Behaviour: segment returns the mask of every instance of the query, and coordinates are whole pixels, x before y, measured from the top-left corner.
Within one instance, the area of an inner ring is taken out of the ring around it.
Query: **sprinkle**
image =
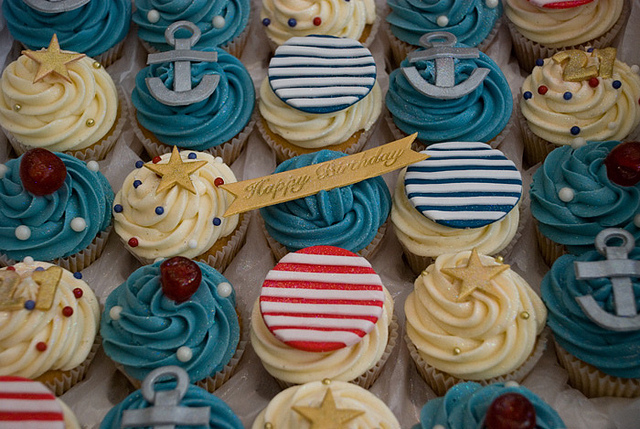
[[[322,384],[326,385],[330,385],[331,384],[331,380],[329,378],[325,378],[322,380]]]
[[[262,21],[262,25],[265,26],[265,27],[270,25],[271,21],[269,18],[264,18]]]
[[[523,97],[526,101],[527,100],[531,99],[533,95],[532,94],[530,91],[525,91],[523,95]]]
[[[70,225],[71,229],[76,232],[81,232],[85,230],[87,226],[85,219],[81,217],[76,217],[71,220]]]
[[[461,353],[461,349],[458,347],[454,347],[453,352],[454,355],[459,355]]]
[[[0,179],[4,178],[6,174],[9,170],[9,168],[4,164],[0,164]]]
[[[268,422],[267,421],[264,425],[264,429],[273,429],[273,427],[272,423]]]
[[[95,124],[95,120],[91,118],[89,119],[87,119],[86,124],[87,127],[93,127]]]
[[[223,178],[222,177],[218,177],[214,180],[214,184],[217,188],[225,183]]]
[[[120,320],[121,316],[121,311],[122,313],[123,309],[121,306],[113,306],[109,311],[109,317],[113,320]]]
[[[194,152],[190,152],[188,155],[188,159],[195,159],[197,158],[197,154]]]
[[[589,84],[592,88],[596,88],[599,84],[599,79],[596,77],[591,77],[588,82]]]
[[[16,267],[10,266],[6,268],[8,269],[7,270],[13,271],[17,270],[14,268]]]
[[[548,89],[546,86],[542,85],[538,87],[538,93],[541,95],[545,95],[547,93]]]
[[[587,52],[592,53],[594,49],[595,48],[591,47],[587,49]]]
[[[640,67],[637,65],[632,65],[630,68],[632,72],[638,74],[640,71]]]
[[[137,247],[139,244],[138,239],[134,237],[131,237],[128,241],[128,245],[131,247]]]
[[[18,240],[24,241],[29,239],[31,235],[31,231],[29,227],[25,225],[21,225],[15,228],[15,235]]]
[[[578,126],[574,126],[570,129],[570,133],[573,135],[578,135],[580,132],[580,128]]]
[[[38,342],[36,345],[36,349],[41,352],[43,352],[47,350],[47,344],[44,342]]]
[[[436,22],[439,27],[445,27],[449,24],[449,20],[447,16],[442,15],[438,17]]]
[[[616,129],[617,125],[616,122],[609,122],[607,126],[608,126],[608,129],[612,130]]]
[[[221,29],[225,27],[226,21],[224,17],[220,16],[215,16],[212,21],[212,23],[213,27],[217,29]]]
[[[537,58],[535,62],[536,66],[539,66],[540,67],[544,65],[544,60],[540,58]]]
[[[315,17],[313,20],[313,24],[316,26],[320,26],[322,22],[321,18],[319,17]]]
[[[66,317],[70,317],[72,316],[74,312],[73,308],[69,306],[65,306],[62,310],[62,314]]]
[[[26,300],[24,304],[24,308],[28,310],[33,310],[35,307],[35,301],[31,300]]]
[[[634,218],[633,222],[636,227],[640,228],[640,214],[636,214],[634,217]]]
[[[612,87],[615,89],[619,89],[622,85],[621,81],[617,80],[614,80],[612,83]]]
[[[520,317],[525,320],[529,319],[530,318],[530,314],[526,311],[524,311],[520,313]]]
[[[136,188],[136,189],[143,183],[139,180],[135,180],[133,183],[134,188]]]
[[[498,263],[502,264],[504,261],[504,257],[499,255],[494,258]]]
[[[92,65],[94,69],[100,69],[102,66],[100,62],[96,61],[94,61]]]
[[[581,137],[577,137],[572,141],[571,146],[574,149],[576,149],[585,145],[587,140]]]
[[[114,212],[119,213],[121,213],[123,210],[123,206],[119,204],[116,204],[114,207]]]
[[[155,208],[155,213],[158,215],[162,215],[164,212],[164,208],[160,206],[159,206]]]
[[[563,98],[566,100],[570,100],[572,97],[572,93],[567,91],[563,94]]]
[[[152,163],[157,164],[159,161],[160,163],[161,157],[159,156],[155,156],[154,158],[153,156]]]
[[[189,248],[194,249],[197,247],[197,240],[193,239],[192,239],[187,242]]]
[[[92,161],[87,162],[87,167],[90,171],[95,172],[99,171],[99,165],[97,162],[92,160]]]
[[[76,299],[80,299],[83,295],[83,290],[80,288],[74,288],[73,291],[73,293]]]
[[[568,187],[564,187],[559,190],[558,195],[559,199],[564,202],[569,202],[573,200],[575,196],[575,194],[574,190]]]
[[[73,273],[74,278],[78,279],[82,279],[82,277],[83,277],[81,272],[78,271]]]
[[[221,223],[222,222],[220,218],[216,217],[213,218],[213,223],[215,226],[219,226]]]
[[[45,271],[44,267],[37,267],[36,266],[35,271]]]
[[[486,0],[486,2],[485,2],[488,8],[494,9],[495,8],[498,6],[499,2],[498,0]]]
[[[512,380],[505,382],[504,385],[506,387],[512,388],[517,387],[519,387],[519,385],[516,381]]]
[[[142,168],[144,164],[144,162],[140,160],[138,160],[137,162],[136,160],[135,167],[138,168]]]
[[[177,349],[176,354],[177,359],[181,362],[186,362],[190,361],[193,357],[193,353],[192,349],[186,346],[182,346]]]
[[[147,20],[151,23],[157,23],[160,19],[160,15],[159,11],[155,10],[156,9],[151,9],[147,14]]]
[[[13,107],[14,111],[19,112],[22,108],[22,106],[21,105],[16,103]]]
[[[229,297],[232,293],[233,289],[231,285],[227,282],[221,282],[217,287],[217,291],[219,296],[223,298],[225,298]]]
[[[23,263],[27,265],[31,265],[34,264],[35,261],[33,260],[35,259],[30,256],[27,256],[23,258]]]
[[[295,18],[290,18],[288,21],[288,25],[291,27],[295,27],[297,24],[297,22]]]

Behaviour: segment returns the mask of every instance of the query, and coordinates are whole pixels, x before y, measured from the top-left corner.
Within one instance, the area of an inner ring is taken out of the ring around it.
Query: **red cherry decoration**
[[[537,90],[540,95],[545,95],[548,91],[548,87],[544,85],[540,85]]]
[[[619,144],[609,153],[604,162],[609,180],[621,186],[633,186],[640,182],[640,142],[634,141]]]
[[[313,20],[313,24],[316,26],[320,26],[322,22],[321,18],[319,17],[315,17]]]
[[[40,148],[36,148],[28,151],[22,156],[19,173],[25,189],[35,195],[42,196],[51,194],[58,190],[63,184],[67,175],[67,169],[60,157],[45,149]]]
[[[534,407],[526,397],[518,393],[510,392],[497,397],[491,404],[486,413],[484,424],[484,428],[489,429],[536,429],[536,416]]]
[[[200,267],[192,260],[181,256],[177,256],[166,260],[160,265],[161,280],[162,290],[165,296],[179,303],[188,300],[197,290],[200,285],[202,278]]]

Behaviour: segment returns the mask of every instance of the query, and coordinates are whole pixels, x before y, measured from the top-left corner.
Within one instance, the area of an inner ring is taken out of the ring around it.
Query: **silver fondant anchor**
[[[191,61],[208,62],[217,62],[217,53],[191,50],[201,36],[201,31],[196,25],[188,21],[179,21],[170,25],[165,32],[165,38],[168,44],[176,48],[166,52],[150,54],[147,60],[147,64],[153,64],[169,62],[174,62],[174,74],[173,91],[167,88],[159,77],[146,78],[146,84],[152,96],[163,104],[173,106],[180,106],[189,105],[206,99],[215,91],[220,79],[220,75],[204,75],[199,83],[195,88],[191,87]],[[181,28],[189,30],[193,33],[189,39],[175,39],[175,33]]]
[[[608,260],[587,262],[583,261],[574,261],[576,279],[581,280],[608,277],[612,285],[614,307],[616,311],[616,316],[603,310],[591,295],[587,295],[575,298],[584,312],[593,322],[606,329],[617,331],[629,331],[640,330],[640,316],[637,312],[636,303],[631,277],[640,277],[640,261],[628,260],[628,254],[635,248],[635,240],[632,234],[623,229],[609,228],[602,231],[596,236],[595,247]],[[615,237],[622,240],[622,246],[607,246],[607,242]]]
[[[56,13],[70,11],[78,8],[87,4],[91,0],[23,0],[24,3],[33,9],[46,13]]]
[[[180,407],[179,403],[187,391],[189,384],[189,377],[185,370],[177,366],[165,366],[154,370],[147,375],[142,384],[141,392],[145,400],[154,406],[148,408],[124,411],[121,424],[122,428],[151,426],[155,429],[174,429],[176,425],[196,426],[201,425],[209,425],[210,407]],[[155,381],[167,376],[174,376],[177,382],[176,388],[172,390],[154,390]]]
[[[457,85],[455,83],[455,76],[454,59],[479,58],[479,51],[475,48],[465,48],[455,47],[457,40],[456,36],[447,32],[434,32],[423,35],[419,42],[426,50],[411,52],[407,57],[411,64],[423,60],[435,60],[435,85],[431,84],[422,78],[415,66],[403,67],[402,72],[414,88],[421,93],[432,98],[447,99],[459,98],[470,93],[476,89],[490,72],[488,68],[478,68],[473,71],[467,80]]]

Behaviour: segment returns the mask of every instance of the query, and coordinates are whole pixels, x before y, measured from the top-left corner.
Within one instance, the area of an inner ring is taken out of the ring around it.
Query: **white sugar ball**
[[[220,16],[215,16],[212,21],[213,28],[220,29],[224,28],[226,22],[224,17]]]
[[[559,190],[558,196],[562,202],[569,202],[573,200],[575,196],[575,193],[573,189],[566,187],[564,187]]]
[[[4,177],[9,170],[7,166],[4,164],[0,164],[0,179],[4,178]]]
[[[499,2],[497,1],[499,0],[486,0],[486,2],[485,2],[487,6],[488,7],[492,9],[497,7]]]
[[[636,227],[640,228],[640,214],[636,214],[638,215],[635,215],[633,222]]]
[[[27,265],[31,265],[35,262],[33,258],[29,256],[27,256],[23,259],[23,263]]]
[[[155,263],[159,262],[165,259],[163,257],[159,257],[155,259],[154,262]]]
[[[114,306],[110,309],[109,314],[109,315],[112,320],[119,320],[121,316],[121,311],[122,313],[123,309],[121,306]]]
[[[615,122],[610,122],[608,123],[608,127],[611,131],[612,130],[616,129],[617,125]]]
[[[442,15],[437,18],[437,25],[441,27],[445,27],[449,24],[449,20],[447,16]]]
[[[191,360],[193,356],[193,352],[192,349],[186,346],[181,346],[181,347],[177,349],[176,355],[177,359],[181,362],[187,362]]]
[[[585,145],[586,144],[586,140],[582,137],[577,137],[572,141],[571,146],[573,149],[577,149]]]
[[[233,291],[231,284],[227,282],[221,282],[217,287],[218,295],[223,298],[230,296]]]
[[[197,247],[197,240],[193,239],[192,239],[187,242],[189,248],[194,249]]]
[[[157,10],[153,9],[151,9],[147,14],[147,20],[151,23],[157,23],[160,19],[160,14]]]
[[[515,381],[511,380],[504,383],[504,386],[507,387],[517,387],[520,385]]]
[[[95,161],[92,160],[92,161],[87,162],[87,168],[91,171],[95,172],[99,171],[99,164]]]
[[[632,72],[637,74],[640,73],[640,67],[637,65],[633,65],[630,67]]]
[[[31,236],[31,231],[29,227],[25,225],[21,225],[15,228],[15,235],[18,240],[22,240],[23,241],[28,240]]]
[[[70,226],[73,231],[77,232],[81,232],[85,230],[87,226],[85,219],[80,217],[76,217],[71,220]]]

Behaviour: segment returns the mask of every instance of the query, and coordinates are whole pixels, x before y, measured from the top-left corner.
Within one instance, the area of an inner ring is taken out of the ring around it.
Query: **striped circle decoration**
[[[382,313],[385,296],[381,279],[366,259],[347,250],[331,246],[314,246],[287,254],[268,274],[262,286],[260,298],[260,310],[266,326],[279,340],[292,347],[311,352],[323,352],[341,349],[355,344],[371,331]]]
[[[476,228],[491,224],[505,217],[518,203],[522,194],[522,179],[520,173],[513,162],[506,158],[502,152],[482,142],[444,142],[430,145],[423,153],[430,155],[426,160],[410,165],[407,169],[404,181],[405,191],[409,200],[416,209],[429,219],[443,225],[455,228]]]
[[[376,79],[376,67],[374,59],[370,51],[357,41],[351,39],[328,36],[307,36],[305,37],[294,37],[278,47],[269,64],[268,77],[271,87],[277,96],[284,102],[295,109],[314,114],[336,112],[347,108],[362,99],[371,91]]]
[[[18,428],[41,429],[64,429],[65,425],[62,407],[54,395],[42,383],[21,377],[9,376],[0,376],[0,427],[8,429]]]

